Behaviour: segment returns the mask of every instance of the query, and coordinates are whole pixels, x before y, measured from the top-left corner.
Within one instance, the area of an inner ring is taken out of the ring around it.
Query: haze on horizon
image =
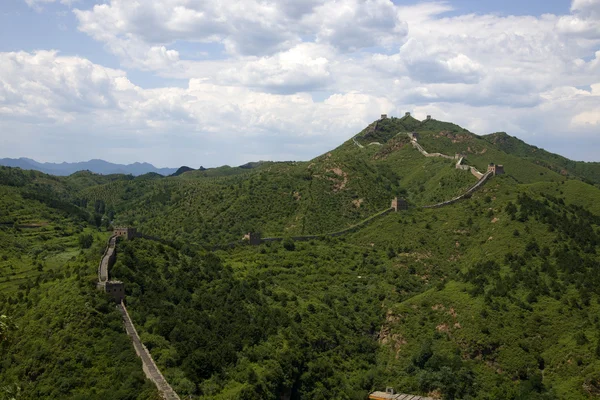
[[[527,142],[576,160],[600,161],[600,0],[490,1],[288,0],[224,0],[217,3],[192,0],[155,0],[149,3],[120,0],[11,0],[0,3],[0,157],[28,157],[41,162],[83,161],[96,158],[118,163],[148,162],[158,166],[197,166],[238,165],[255,160],[307,160],[340,144],[384,113],[401,117],[407,110],[421,120],[429,113],[436,119],[454,122],[480,135],[502,130]]]

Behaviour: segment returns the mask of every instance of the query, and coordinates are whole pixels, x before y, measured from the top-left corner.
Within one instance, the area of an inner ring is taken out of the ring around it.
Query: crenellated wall
[[[118,303],[117,307],[122,314],[124,326],[127,333],[131,338],[136,352],[142,361],[144,372],[147,378],[155,384],[160,393],[162,398],[168,400],[181,400],[173,389],[172,389],[159,370],[146,347],[142,343],[124,304],[125,294],[124,285],[121,281],[109,280],[109,269],[113,266],[116,261],[116,243],[117,237],[124,237],[127,239],[131,239],[135,237],[145,237],[137,232],[135,228],[117,228],[109,239],[98,268],[98,280],[97,287],[109,295],[114,301]],[[151,239],[155,238],[147,237]]]
[[[461,195],[446,201],[440,203],[419,207],[426,209],[433,208],[437,208],[450,205],[467,197],[482,186],[491,176],[495,174],[497,170],[489,168],[485,174],[478,171],[474,166],[462,165],[465,156],[458,154],[450,156],[439,153],[428,153],[418,142],[418,135],[415,133],[407,133],[413,146],[426,157],[439,157],[454,160],[458,160],[455,167],[462,170],[468,170],[479,180]],[[308,235],[291,237],[291,239],[298,241],[303,241],[328,237],[336,237],[356,230],[378,217],[393,211],[408,209],[408,205],[404,200],[393,198],[389,209],[384,210],[349,228],[337,232],[315,235]],[[224,248],[232,248],[239,244],[246,243],[253,245],[258,245],[265,242],[271,242],[282,241],[285,237],[274,237],[260,238],[261,235],[248,233],[243,240],[236,242],[232,242],[225,245],[218,245],[213,247],[213,249]],[[407,113],[407,116],[411,114]]]
[[[166,380],[155,363],[148,350],[142,343],[133,323],[129,315],[125,304],[122,302],[117,306],[122,315],[124,326],[127,333],[132,339],[132,342],[137,355],[142,360],[143,370],[147,378],[154,383],[161,394],[163,399],[170,400],[180,400],[179,396],[176,393],[171,387]]]

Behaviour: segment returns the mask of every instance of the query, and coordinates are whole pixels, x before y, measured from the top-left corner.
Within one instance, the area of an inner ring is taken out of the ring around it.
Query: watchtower
[[[123,282],[119,281],[107,281],[104,285],[105,292],[116,302],[119,303],[125,298],[124,286]]]
[[[262,243],[261,234],[256,232],[250,232],[244,236],[244,240],[248,240],[249,244],[253,246],[259,245]]]
[[[391,208],[396,212],[399,210],[407,210],[408,208],[408,203],[403,199],[396,197],[392,199],[391,204]]]
[[[427,121],[431,120],[431,115],[427,115],[426,118]]]
[[[409,112],[405,112],[405,117],[407,117],[411,116],[411,113]]]
[[[136,228],[130,227],[116,227],[113,232],[114,236],[121,237],[123,237],[128,240],[132,239],[137,236],[137,232]]]
[[[381,120],[386,119],[387,119],[387,114],[381,114],[381,119],[380,117]]]
[[[492,173],[494,175],[501,175],[505,173],[503,167],[503,165],[495,165],[494,163],[490,163],[488,166],[488,170],[487,171]]]

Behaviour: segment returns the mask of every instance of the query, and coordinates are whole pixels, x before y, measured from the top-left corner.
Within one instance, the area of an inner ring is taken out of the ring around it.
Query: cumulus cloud
[[[270,57],[264,57],[247,61],[240,65],[239,64],[221,71],[217,76],[217,80],[230,84],[239,84],[251,87],[257,87],[276,92],[286,92],[290,93],[305,92],[322,89],[327,85],[330,75],[328,55],[332,53],[330,47],[307,43],[303,43],[289,50]]]
[[[558,21],[556,26],[558,31],[564,34],[577,36],[598,41],[600,38],[600,0],[573,0],[571,7],[572,15],[562,16]]]
[[[186,0],[160,0],[149,2],[135,2],[120,0],[113,0],[105,4],[99,4],[88,10],[75,10],[81,31],[106,44],[109,49],[133,65],[144,66],[145,62],[143,55],[147,52],[140,47],[167,46],[177,41],[212,42],[222,44],[229,54],[244,56],[260,56],[271,55],[279,51],[285,51],[302,42],[304,36],[315,36],[319,42],[344,50],[397,43],[406,33],[406,25],[398,16],[397,9],[390,0],[344,0],[329,2],[324,0],[292,1],[228,0],[217,2],[205,2]]]
[[[573,0],[569,15],[509,16],[471,14],[446,16],[452,8],[449,2],[426,2],[402,7],[389,0],[283,0],[279,1],[249,0],[210,2],[195,0],[167,0],[143,1],[109,0],[90,8],[74,10],[81,32],[104,44],[121,62],[121,69],[110,69],[78,57],[64,57],[52,51],[0,53],[0,117],[22,131],[33,122],[74,131],[79,127],[133,137],[155,138],[182,135],[191,143],[198,138],[215,147],[234,140],[262,155],[284,149],[302,159],[338,144],[382,113],[400,115],[409,110],[460,123],[480,134],[503,129],[526,140],[540,138],[591,137],[598,132],[598,77],[600,73],[600,0]],[[154,72],[158,77],[183,79],[187,86],[145,89],[132,83],[125,71],[131,68]],[[208,43],[216,44],[202,60],[189,58],[189,48]],[[53,0],[25,0],[34,8]]]
[[[80,57],[64,57],[53,51],[0,53],[0,116],[5,122],[7,131],[11,128],[25,130],[34,123],[37,128],[30,135],[28,146],[41,152],[57,142],[56,131],[72,147],[83,130],[90,140],[84,146],[88,152],[90,146],[110,140],[128,139],[130,143],[136,143],[143,138],[149,141],[171,140],[173,135],[183,137],[184,148],[191,143],[212,143],[216,148],[227,145],[229,150],[238,147],[238,153],[231,153],[228,160],[224,160],[222,151],[214,156],[213,165],[222,162],[244,162],[250,160],[242,158],[244,148],[268,137],[271,148],[276,144],[314,149],[314,143],[321,143],[325,148],[334,146],[365,125],[379,112],[392,107],[388,99],[365,94],[336,94],[322,103],[315,103],[309,94],[282,95],[257,92],[244,87],[219,85],[192,78],[186,88],[170,87],[144,89],[132,83],[125,72],[100,66]],[[155,155],[154,161],[176,165],[180,160],[176,154],[167,155],[163,152]],[[67,159],[69,150],[65,148],[53,151],[56,156]],[[15,151],[15,147],[8,146],[3,151]],[[276,153],[271,153],[272,158],[280,158]]]

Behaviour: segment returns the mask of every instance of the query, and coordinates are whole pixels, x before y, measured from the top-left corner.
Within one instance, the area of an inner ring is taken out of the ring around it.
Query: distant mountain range
[[[28,158],[20,158],[16,159],[8,158],[0,159],[0,165],[11,167],[17,167],[27,170],[35,170],[54,175],[65,176],[70,175],[78,171],[85,170],[105,175],[112,174],[129,174],[137,176],[152,172],[166,176],[174,173],[179,169],[175,168],[158,168],[151,164],[136,162],[132,164],[115,164],[99,159],[95,159],[83,162],[69,163],[65,162],[61,163],[41,163]]]

